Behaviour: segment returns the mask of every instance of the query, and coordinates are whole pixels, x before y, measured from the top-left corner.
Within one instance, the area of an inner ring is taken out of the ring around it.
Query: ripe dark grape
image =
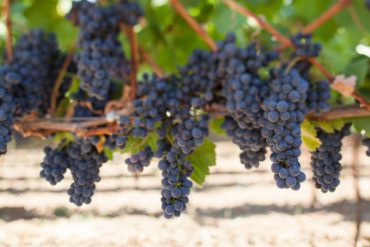
[[[183,154],[189,154],[195,150],[198,147],[203,144],[204,140],[208,135],[208,122],[209,118],[208,115],[202,115],[198,122],[194,117],[189,114],[184,115],[181,123],[175,125],[172,130],[173,135],[175,139],[176,146],[181,150]]]
[[[366,155],[370,157],[370,138],[367,137],[362,140],[362,144],[367,148],[366,153]]]
[[[307,104],[306,102],[309,111],[314,113],[318,115],[329,111],[330,109],[330,105],[329,107],[328,101],[330,98],[330,85],[327,80],[323,80],[323,81],[314,82],[309,84],[309,88],[307,92]]]
[[[11,141],[12,137],[12,132],[11,127],[13,123],[13,108],[14,110],[13,98],[12,96],[7,89],[1,86],[0,87],[0,155],[2,155],[6,154],[7,150],[7,144]]]
[[[110,84],[112,79],[126,79],[130,72],[129,64],[122,50],[121,44],[118,39],[119,29],[119,23],[127,18],[131,20],[134,17],[122,17],[118,10],[116,5],[106,6],[105,7],[84,0],[79,2],[74,2],[71,12],[67,16],[73,22],[80,27],[79,40],[78,44],[80,51],[75,57],[78,69],[78,74],[81,79],[80,87],[86,91],[90,96],[103,100],[108,97]],[[118,7],[122,9],[126,1],[122,1]]]
[[[55,58],[60,57],[55,35],[51,33],[47,33],[38,29],[34,29],[20,36],[13,48],[14,52],[12,62],[11,62],[0,67],[0,83],[9,90],[12,95],[15,107],[13,112],[17,116],[22,116],[32,111],[44,114],[48,108],[50,103],[50,93],[55,81],[50,82],[56,77],[52,71],[55,65]]]
[[[318,43],[314,43],[312,39],[312,35],[310,34],[305,34],[299,33],[297,34],[290,39],[295,47],[294,53],[293,51],[292,56],[293,57],[315,57],[319,56],[321,49],[321,45]]]
[[[66,152],[62,147],[59,151],[59,148],[53,149],[51,147],[47,147],[44,149],[45,157],[41,165],[42,169],[40,173],[40,177],[44,178],[47,181],[52,185],[56,185],[59,182],[63,180],[65,172],[66,172],[70,165],[69,160],[68,161]]]
[[[317,129],[317,134],[322,144],[312,153],[311,165],[313,173],[313,179],[315,183],[316,188],[321,189],[322,192],[334,192],[336,188],[340,182],[339,178],[342,167],[340,161],[342,157],[340,153],[342,145],[342,138],[350,134],[350,125],[346,124],[342,129],[333,133],[327,133],[321,129]]]
[[[301,167],[298,159],[301,153],[300,148],[302,143],[301,138],[301,131],[300,124],[304,121],[304,116],[307,110],[305,105],[307,92],[309,85],[300,75],[297,70],[292,70],[286,73],[284,69],[276,69],[271,72],[270,95],[263,103],[264,115],[260,122],[262,127],[262,135],[266,140],[271,149],[272,169],[276,183],[279,188],[290,188],[297,191],[300,187],[300,183],[305,180],[305,176],[300,170]]]
[[[77,138],[76,140],[70,143],[67,147],[67,152],[70,164],[69,170],[70,168],[73,178],[73,182],[68,192],[71,202],[80,207],[83,204],[89,204],[94,193],[96,187],[95,183],[100,181],[99,171],[102,164],[106,162],[107,158],[103,153],[99,153],[94,145],[90,141],[89,139],[83,139]]]
[[[247,169],[251,169],[253,167],[258,167],[260,162],[265,159],[266,149],[266,141],[261,135],[260,131],[255,129],[241,128],[238,124],[238,122],[234,120],[231,116],[226,116],[222,127],[226,132],[227,135],[232,138],[232,140],[242,151],[240,158],[241,162]]]
[[[152,150],[149,146],[145,146],[144,149],[137,153],[132,155],[130,158],[126,159],[125,163],[128,165],[128,171],[134,173],[141,173],[144,169],[145,167],[149,166],[154,154]]]
[[[163,188],[161,193],[162,195],[161,201],[162,203],[162,208],[165,218],[178,217],[186,208],[187,204],[189,201],[188,197],[190,193],[190,189],[193,185],[189,178],[192,172],[193,172],[193,168],[190,162],[185,160],[183,154],[176,149],[172,149],[167,155],[167,156],[158,163],[158,167],[162,172],[162,184]]]

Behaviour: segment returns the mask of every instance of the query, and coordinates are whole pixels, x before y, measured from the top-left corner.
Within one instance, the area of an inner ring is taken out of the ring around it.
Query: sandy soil
[[[273,182],[268,162],[263,163],[259,169],[249,171],[244,169],[238,160],[238,150],[230,143],[221,141],[218,145],[218,166],[212,168],[212,174],[202,188],[195,188],[191,193],[189,209],[182,217],[174,220],[166,220],[161,216],[160,201],[160,175],[154,164],[141,176],[135,178],[126,171],[122,156],[117,156],[114,161],[105,165],[102,170],[103,179],[97,186],[97,192],[91,205],[79,208],[69,203],[66,191],[71,181],[70,176],[54,188],[38,177],[39,163],[42,159],[42,153],[40,149],[11,150],[8,155],[0,159],[0,246],[175,246],[310,246],[353,246],[356,217],[356,203],[352,176],[350,144],[347,144],[343,162],[342,181],[336,193],[324,194],[314,190],[311,181],[306,182],[298,192],[277,189]],[[361,204],[362,220],[361,231],[358,246],[370,246],[370,159],[361,154],[359,166],[361,170],[360,186],[363,199]],[[301,162],[305,165],[306,174],[310,177],[309,164],[309,156],[305,155]]]

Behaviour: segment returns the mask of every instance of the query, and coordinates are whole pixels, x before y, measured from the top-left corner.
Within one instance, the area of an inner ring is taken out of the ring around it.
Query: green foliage
[[[324,121],[311,121],[312,124],[316,127],[318,127],[325,131],[325,132],[330,133],[334,133],[336,129],[337,130],[341,130],[345,123],[344,120],[340,119],[336,119],[338,120]]]
[[[187,161],[188,159],[192,164],[194,168],[194,170],[191,177],[193,181],[197,183],[199,185],[203,185],[205,181],[206,176],[210,174],[209,169],[209,167],[217,165],[216,164],[216,154],[215,150],[216,146],[214,143],[207,139],[206,139],[204,143],[200,146],[191,154],[187,157]]]
[[[225,131],[221,128],[223,127],[221,127],[224,121],[224,117],[217,117],[219,118],[214,118],[210,120],[210,130],[219,135],[224,135],[225,133]]]
[[[357,118],[353,118],[345,119],[350,122],[351,122],[354,129],[357,133],[365,134],[366,136],[370,137],[370,117],[359,117]]]
[[[317,147],[319,147],[321,143],[319,139],[317,137],[317,133],[314,126],[311,122],[306,119],[301,125],[302,131],[302,140],[305,145],[310,151],[314,151]]]
[[[158,136],[156,132],[151,132],[144,138],[137,138],[130,136],[126,144],[126,146],[124,150],[123,149],[123,153],[129,153],[133,154],[137,153],[141,150],[146,146],[149,145],[153,151],[157,150],[157,144]]]

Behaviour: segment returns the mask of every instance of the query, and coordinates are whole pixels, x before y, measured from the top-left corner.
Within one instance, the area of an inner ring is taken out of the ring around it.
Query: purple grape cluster
[[[370,157],[370,138],[367,137],[363,139],[362,144],[367,148],[366,153],[366,155]]]
[[[126,163],[128,167],[128,171],[132,173],[139,173],[143,172],[144,168],[145,167],[149,166],[154,154],[150,146],[145,146],[142,150],[135,154],[133,154],[130,158],[126,159],[125,163]]]
[[[68,192],[69,197],[70,195],[70,202],[74,203],[75,205],[80,206],[83,204],[89,204],[96,188],[95,183],[100,181],[99,170],[103,163],[107,162],[107,158],[103,153],[99,153],[94,145],[87,139],[83,139],[77,138],[68,145],[66,151],[70,160],[70,166],[69,168],[72,174],[73,178],[73,182]]]
[[[226,132],[227,135],[232,138],[233,143],[235,143],[242,151],[240,155],[240,159],[245,168],[250,169],[254,167],[258,167],[261,161],[265,160],[266,148],[266,143],[265,139],[261,136],[261,132],[257,129],[250,128],[250,129],[246,128],[242,128],[237,124],[240,123],[236,121],[230,116],[226,116],[222,127]]]
[[[50,104],[50,93],[54,85],[54,81],[56,78],[53,68],[55,67],[55,58],[60,56],[55,35],[51,33],[47,33],[39,29],[34,29],[20,36],[13,48],[14,52],[12,62],[0,66],[0,84],[8,89],[8,91],[12,94],[14,107],[13,110],[15,116],[22,116],[32,111],[45,114]]]
[[[323,81],[314,82],[309,84],[309,88],[307,92],[307,101],[306,103],[309,111],[317,115],[327,112],[330,110],[330,106],[328,102],[328,99],[329,101],[331,95],[330,90],[330,85],[328,81],[326,80],[321,80]]]
[[[190,162],[184,159],[185,158],[184,154],[183,154],[174,148],[158,163],[158,167],[162,172],[162,182],[163,188],[161,193],[162,195],[161,201],[162,203],[162,209],[164,213],[164,217],[167,218],[178,217],[186,208],[187,204],[189,201],[188,197],[190,193],[190,190],[193,185],[189,178],[192,172],[193,172],[193,168]]]
[[[322,46],[318,43],[313,42],[312,37],[312,35],[310,34],[297,33],[295,36],[291,37],[292,42],[295,47],[295,49],[291,55],[293,57],[318,57],[321,51]]]
[[[95,97],[101,100],[108,98],[110,84],[112,80],[127,79],[130,72],[130,66],[122,50],[121,44],[118,39],[119,31],[119,26],[121,22],[127,21],[135,25],[141,12],[135,10],[141,8],[136,4],[126,1],[122,1],[118,4],[107,6],[101,6],[97,3],[92,3],[86,0],[74,2],[71,10],[67,17],[76,25],[80,27],[78,47],[80,48],[80,52],[75,57],[78,69],[78,74],[81,79],[80,87],[86,91],[91,97]],[[125,5],[130,8],[120,14],[119,10],[125,9]],[[127,15],[128,11],[134,11],[133,15]]]
[[[346,124],[341,130],[338,130],[333,133],[327,133],[321,129],[317,129],[317,134],[322,144],[312,153],[311,167],[313,172],[313,179],[315,183],[316,188],[321,189],[322,192],[334,192],[336,188],[340,182],[339,178],[342,167],[340,161],[342,157],[340,153],[342,145],[342,139],[346,136],[350,134],[350,125]]]
[[[42,170],[41,168],[40,177],[45,179],[47,181],[52,185],[56,185],[56,184],[64,179],[64,175],[67,170],[70,166],[69,160],[67,159],[66,158],[66,151],[62,148],[63,147],[54,149],[50,147],[46,147],[44,150],[45,156],[43,161],[41,164]]]
[[[277,69],[271,71],[270,94],[263,103],[264,115],[261,120],[262,132],[262,136],[266,139],[271,151],[272,169],[276,183],[279,188],[290,188],[297,191],[300,187],[300,183],[305,180],[305,175],[301,171],[301,166],[298,159],[301,153],[300,148],[302,143],[301,138],[301,130],[300,125],[303,121],[307,110],[305,105],[307,92],[309,85],[300,75],[297,70],[291,70],[287,74],[283,68]]]

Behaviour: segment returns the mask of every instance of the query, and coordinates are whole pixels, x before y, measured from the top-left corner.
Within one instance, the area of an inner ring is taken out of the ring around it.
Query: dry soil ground
[[[65,192],[71,181],[70,175],[57,186],[52,187],[38,177],[39,169],[38,165],[42,158],[41,149],[11,150],[0,162],[0,246],[172,246],[223,246],[353,246],[356,217],[356,203],[351,172],[351,148],[349,143],[345,144],[344,166],[342,182],[335,193],[323,194],[319,192],[313,193],[312,182],[306,182],[298,192],[277,189],[273,182],[268,162],[264,162],[259,169],[248,171],[241,166],[238,160],[238,150],[229,142],[220,142],[217,149],[218,155],[218,166],[212,168],[212,174],[207,180],[203,188],[195,188],[191,194],[189,209],[182,217],[174,220],[166,220],[161,217],[160,202],[160,175],[153,164],[142,176],[135,178],[127,172],[121,156],[116,156],[114,162],[107,163],[102,169],[103,180],[98,185],[96,194],[91,205],[79,208],[69,203]],[[360,184],[363,198],[362,205],[362,222],[359,246],[370,246],[370,159],[364,156],[363,151],[358,164],[361,170]],[[309,177],[309,156],[305,155],[302,162]],[[311,208],[312,198],[316,193],[318,202]]]

